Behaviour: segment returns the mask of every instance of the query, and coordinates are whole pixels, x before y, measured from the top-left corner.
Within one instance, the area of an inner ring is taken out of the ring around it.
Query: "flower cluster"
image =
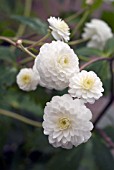
[[[40,51],[34,62],[33,68],[26,68],[21,70],[17,76],[17,83],[21,89],[26,91],[35,90],[38,84],[41,86],[51,89],[59,90],[63,90],[68,87],[68,94],[61,96],[54,96],[51,101],[46,104],[44,111],[43,122],[44,134],[49,136],[49,143],[56,147],[61,147],[69,149],[82,143],[86,142],[91,136],[91,132],[93,125],[90,121],[92,117],[92,113],[85,105],[85,103],[93,103],[101,97],[104,90],[100,78],[92,71],[88,71],[88,72],[84,70],[80,71],[79,66],[79,60],[73,49],[71,49],[69,45],[64,42],[69,40],[69,28],[65,22],[59,18],[57,19],[54,17],[50,17],[48,20],[52,34],[57,41],[53,41],[50,43],[45,43],[40,49]],[[92,24],[86,24],[87,28],[85,29],[85,33],[83,34],[83,38],[91,38],[91,41],[89,42],[89,46],[97,47],[98,43],[103,48],[105,41],[113,35],[110,30],[104,22],[96,20],[92,20]],[[104,31],[100,32],[98,27],[104,26]],[[105,37],[102,35],[107,32],[110,34],[106,34]],[[59,41],[63,39],[64,41]]]

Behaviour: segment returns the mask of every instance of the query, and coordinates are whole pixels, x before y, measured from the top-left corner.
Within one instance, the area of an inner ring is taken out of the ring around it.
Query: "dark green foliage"
[[[0,60],[6,61],[13,64],[15,62],[16,58],[15,54],[11,51],[9,47],[7,47],[1,46],[0,49]]]
[[[109,25],[110,26],[111,26],[113,33],[114,31],[114,23],[113,25],[114,19],[114,12],[112,11],[103,11],[102,15],[102,19],[108,23]]]
[[[78,147],[71,150],[62,150],[54,155],[50,162],[49,161],[48,168],[49,170],[51,169],[55,170],[59,170],[57,169],[61,170],[65,169],[68,170],[72,168],[72,170],[78,169],[78,168],[80,165],[81,160],[83,156],[84,149],[84,145],[82,145]]]
[[[19,16],[13,15],[15,16],[11,16],[11,18],[16,20],[28,26],[33,29],[33,30],[39,34],[44,34],[44,36],[47,32],[47,28],[48,28],[46,23],[37,18],[33,18],[21,16]]]
[[[103,141],[99,136],[95,135],[94,137],[93,135],[93,145],[94,143],[93,148],[93,153],[95,160],[96,163],[99,169],[108,170],[112,170],[114,166],[114,159],[111,153],[109,148],[107,147]]]
[[[88,57],[92,56],[93,57],[97,56],[98,57],[102,57],[103,56],[103,52],[100,50],[92,48],[86,47],[81,47],[83,48],[78,48],[76,51],[76,53],[80,56],[84,56]]]
[[[103,129],[106,134],[110,139],[111,137],[111,139],[114,143],[114,127],[113,126],[109,126]],[[113,120],[109,120],[112,121],[112,125],[113,124]]]
[[[106,43],[104,50],[107,54],[111,55],[112,54],[113,56],[114,52],[114,38],[110,38],[112,39],[109,39]]]
[[[105,140],[97,132],[93,132],[93,134],[91,138],[88,142],[70,150],[67,150],[59,148],[54,148],[50,145],[48,141],[48,137],[43,134],[43,129],[34,127],[23,123],[14,119],[1,115],[0,116],[0,170],[70,170],[114,170],[114,159],[112,155],[111,150],[108,146]],[[17,49],[4,40],[0,40],[0,109],[8,110],[26,117],[32,120],[42,122],[46,102],[50,101],[53,96],[58,95],[62,95],[68,92],[68,88],[62,91],[49,90],[45,88],[38,86],[37,91],[27,92],[23,91],[19,89],[16,83],[16,76],[21,68],[28,67],[28,68],[33,66],[33,61],[22,64],[19,62],[31,56]],[[39,14],[39,11],[32,10],[29,17],[23,16],[24,12],[24,1],[16,0],[0,0],[0,36],[6,36],[6,37],[16,41],[18,29],[21,24],[26,25],[25,33],[20,38],[24,39],[28,36],[30,40],[39,39],[39,35],[42,37],[47,34],[48,27],[46,19],[44,22],[37,16],[35,16],[35,13]],[[76,46],[72,46],[79,57],[81,62],[90,60],[94,57],[108,57],[110,58],[114,56],[114,38],[110,38],[107,42],[103,51],[100,50],[86,47],[86,42],[83,43]],[[103,82],[103,86],[105,90],[105,95],[109,96],[110,90],[110,85],[111,77],[110,72],[109,65],[107,61],[101,61],[92,64],[85,69],[89,71],[91,70],[96,72]],[[106,21],[111,27],[114,33],[114,11],[103,11],[101,15],[102,15],[102,19]],[[103,129],[106,134],[112,141],[114,144],[114,127],[112,126],[114,123],[112,119],[112,125]],[[90,11],[90,16],[88,17],[86,22],[93,17],[92,13],[102,5],[102,0],[96,0],[93,6],[88,8]],[[77,12],[74,6],[74,11],[69,10],[68,12],[62,10],[59,16],[62,16],[63,19],[68,17]],[[79,22],[83,14],[74,19],[67,22],[70,27],[71,28]],[[84,27],[80,27],[80,29],[72,39],[75,40],[79,37],[81,37],[81,31]],[[29,37],[29,35],[34,33],[38,33],[38,37]],[[39,50],[39,46],[38,48],[29,51],[35,52],[37,54]],[[67,1],[59,0],[61,5]],[[44,4],[52,2],[50,0],[46,0]],[[33,0],[32,5],[34,8],[35,0]],[[29,46],[29,44],[23,43],[24,45]],[[84,9],[87,5],[83,4]],[[52,8],[56,9],[56,5]],[[45,19],[45,15],[41,17]],[[47,18],[50,16],[46,16]]]

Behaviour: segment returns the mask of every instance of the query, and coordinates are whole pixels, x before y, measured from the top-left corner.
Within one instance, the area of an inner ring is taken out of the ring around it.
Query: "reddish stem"
[[[98,128],[96,129],[103,138],[110,148],[114,148],[114,143],[110,137],[101,129]]]
[[[86,63],[80,67],[80,71],[84,69],[93,63],[104,60],[110,60],[111,58],[102,57],[100,58],[95,58]]]

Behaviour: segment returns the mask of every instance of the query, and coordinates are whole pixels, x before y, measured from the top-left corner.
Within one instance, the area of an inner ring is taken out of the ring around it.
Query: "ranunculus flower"
[[[67,94],[60,97],[61,96],[54,96],[51,101],[52,102],[48,102],[44,110],[44,114],[43,118],[44,118],[43,124],[44,132],[45,135],[48,135],[49,143],[53,145],[55,147],[60,147],[68,149],[71,149],[73,146],[74,145],[75,147],[87,141],[91,136],[91,131],[93,127],[93,125],[90,121],[92,117],[92,113],[91,112],[84,104],[80,99],[77,99],[73,100],[70,95]]]
[[[37,75],[35,71],[32,70],[34,69],[28,68],[23,68],[23,70],[22,68],[18,74],[16,80],[17,78],[17,83],[20,89],[25,90],[23,91],[28,91],[35,90],[36,89],[38,84],[39,84],[40,77],[39,76],[37,72]]]
[[[70,39],[69,27],[65,22],[65,21],[60,18],[50,17],[48,20],[48,21],[50,25],[49,27],[52,31],[52,36],[57,40],[62,40],[66,42],[68,42]]]
[[[79,72],[79,64],[77,55],[74,52],[70,47],[69,45],[61,41],[54,41],[51,43],[47,43],[42,46],[40,50],[39,54],[35,60],[35,62],[33,68],[38,71],[38,72],[40,76],[40,85],[42,85],[44,87],[51,89],[62,90],[69,86],[69,79],[75,74]]]
[[[84,33],[82,35],[83,39],[89,39],[89,42],[87,44],[88,47],[96,48],[97,49],[101,49],[101,51],[104,47],[108,39],[112,38],[113,36],[111,29],[106,22],[103,21],[98,19],[92,19],[91,22],[87,23],[86,24],[84,29]]]
[[[92,71],[87,72],[87,71],[84,70],[82,71],[76,75],[71,78],[70,81],[69,87],[69,91],[68,91],[71,96],[74,97],[81,98],[86,104],[86,102],[93,103],[94,103],[96,99],[97,101],[102,95],[102,93],[104,90],[102,86],[102,83],[99,77]]]

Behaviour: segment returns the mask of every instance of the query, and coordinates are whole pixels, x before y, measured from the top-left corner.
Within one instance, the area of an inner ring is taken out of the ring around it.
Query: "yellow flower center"
[[[68,119],[70,118],[64,117],[63,118],[59,118],[58,125],[61,130],[68,129],[70,127],[71,123],[72,122]]]
[[[60,56],[58,60],[58,62],[61,66],[65,67],[68,66],[69,62],[69,57],[67,56],[61,56],[63,57]]]
[[[84,89],[89,90],[92,88],[94,84],[94,80],[91,78],[85,78],[82,83],[82,85]]]
[[[23,75],[22,80],[25,84],[28,84],[31,80],[31,79],[30,75]]]
[[[58,25],[58,29],[64,32],[68,31],[69,29],[68,25],[63,21],[61,21]]]

